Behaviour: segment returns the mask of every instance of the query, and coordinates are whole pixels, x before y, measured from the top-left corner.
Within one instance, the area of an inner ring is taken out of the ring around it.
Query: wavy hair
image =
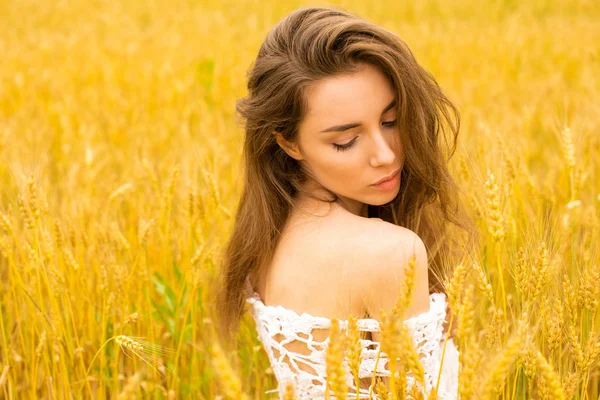
[[[244,312],[245,282],[250,273],[254,278],[271,260],[285,223],[307,178],[298,161],[287,155],[276,141],[274,132],[280,132],[284,139],[293,142],[297,137],[299,124],[307,108],[305,89],[319,80],[336,75],[357,71],[362,63],[369,63],[379,68],[390,81],[398,99],[398,125],[405,152],[405,162],[402,170],[400,191],[394,200],[382,206],[368,205],[368,215],[411,229],[421,237],[427,249],[429,262],[430,292],[442,291],[443,266],[452,265],[453,256],[461,256],[451,243],[450,227],[458,226],[471,237],[474,232],[471,221],[463,211],[458,198],[458,188],[448,170],[447,163],[455,151],[460,122],[458,110],[442,91],[432,75],[419,65],[405,42],[391,32],[346,11],[327,7],[298,8],[278,22],[268,33],[248,74],[248,96],[238,100],[236,110],[245,122],[245,135],[243,147],[243,186],[230,239],[225,247],[218,285],[216,308],[222,338],[230,342]],[[327,190],[333,197],[327,201],[336,201],[337,195]]]

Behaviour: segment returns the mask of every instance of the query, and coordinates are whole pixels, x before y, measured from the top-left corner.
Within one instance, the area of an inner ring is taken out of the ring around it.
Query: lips
[[[381,183],[389,180],[393,178],[399,171],[399,169],[396,170],[396,171],[389,175],[385,177],[373,184],[373,185],[377,185]]]

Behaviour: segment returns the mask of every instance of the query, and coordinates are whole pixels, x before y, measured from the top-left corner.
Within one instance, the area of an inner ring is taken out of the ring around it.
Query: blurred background
[[[210,319],[211,283],[217,273],[221,252],[230,231],[241,188],[241,152],[244,132],[234,113],[235,101],[246,94],[246,74],[268,29],[296,7],[329,5],[353,12],[398,34],[459,108],[462,118],[457,152],[450,162],[470,211],[484,237],[478,264],[493,291],[475,289],[475,329],[469,342],[489,351],[476,362],[492,366],[524,309],[543,322],[540,330],[531,330],[534,345],[548,363],[526,364],[527,357],[516,356],[504,372],[497,398],[545,397],[549,376],[553,376],[567,398],[598,399],[600,344],[598,317],[600,201],[600,5],[594,0],[477,1],[473,0],[365,1],[115,1],[97,0],[39,1],[0,1],[0,398],[235,398],[238,389],[258,400],[277,385],[250,318],[240,328],[240,349],[215,361],[208,351],[214,340],[205,322]],[[166,350],[128,348],[122,337],[139,337]],[[501,319],[503,328],[496,336],[491,332]],[[539,375],[546,364],[555,375]]]

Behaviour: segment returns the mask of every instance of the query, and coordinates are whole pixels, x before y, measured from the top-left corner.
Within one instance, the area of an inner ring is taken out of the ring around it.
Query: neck
[[[302,210],[312,213],[327,212],[332,208],[329,202],[320,199],[327,199],[331,198],[330,193],[325,190],[323,186],[312,180],[308,180],[305,184],[303,188],[306,193],[299,193],[297,197],[297,207]],[[345,210],[355,215],[368,218],[368,204],[349,198],[337,195],[337,199],[334,203]]]

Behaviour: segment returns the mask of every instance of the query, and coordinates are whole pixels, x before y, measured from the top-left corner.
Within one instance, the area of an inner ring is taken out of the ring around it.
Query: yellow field
[[[277,385],[249,318],[241,325],[239,351],[225,359],[216,358],[207,324],[212,283],[240,193],[240,165],[243,131],[235,120],[234,101],[245,95],[245,75],[265,35],[275,22],[298,6],[339,5],[399,34],[458,106],[462,116],[459,148],[451,164],[484,240],[478,253],[480,268],[454,276],[452,289],[468,294],[457,310],[463,330],[458,333],[462,348],[461,392],[464,399],[483,398],[483,392],[504,399],[541,398],[598,399],[600,383],[600,8],[597,0],[478,1],[474,0],[364,1],[326,3],[262,1],[39,1],[0,1],[0,397],[9,399],[118,398],[237,398],[239,387],[253,399]],[[140,350],[131,337],[142,337],[149,343]],[[236,375],[227,375],[229,359]]]

